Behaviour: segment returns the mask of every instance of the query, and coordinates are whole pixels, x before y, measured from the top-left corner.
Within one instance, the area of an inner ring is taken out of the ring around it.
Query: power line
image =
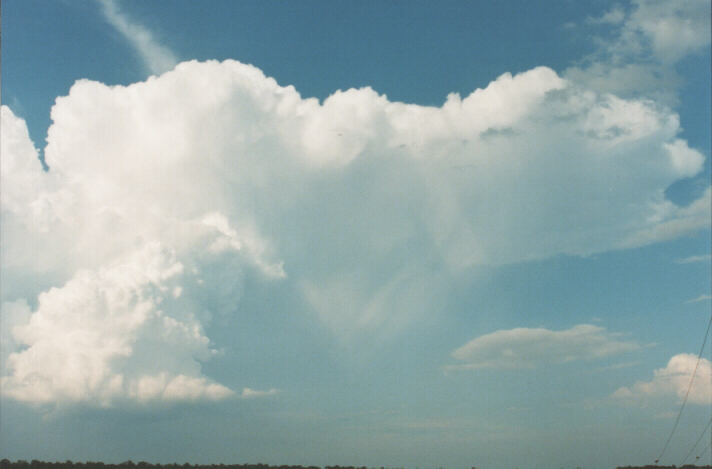
[[[654,463],[658,463],[663,456],[668,447],[671,440],[677,428],[683,411],[687,402],[694,379],[701,360],[703,351],[707,341],[712,323],[712,313],[711,315],[707,327],[703,343],[698,354],[697,361],[689,382],[687,390],[684,398],[674,423],[673,427],[659,456]]]
[[[680,465],[681,466],[683,466],[687,460],[693,453],[697,446],[700,442],[705,434],[706,434],[707,430],[712,424],[712,416],[709,421],[705,427],[697,440],[694,445],[690,450]]]
[[[699,459],[706,454],[707,450],[711,448],[709,447],[712,447],[712,440],[710,440],[705,448],[696,456],[696,460]]]

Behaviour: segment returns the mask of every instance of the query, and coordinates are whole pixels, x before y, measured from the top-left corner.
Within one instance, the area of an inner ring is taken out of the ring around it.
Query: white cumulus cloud
[[[696,366],[698,357],[691,354],[679,354],[672,357],[665,368],[654,370],[654,375],[652,381],[639,381],[629,387],[622,387],[615,391],[613,397],[624,402],[640,402],[646,399],[670,396],[676,396],[682,401],[689,390],[688,402],[692,404],[709,405],[712,398],[712,362],[702,357],[690,387],[691,378]]]
[[[6,361],[8,375],[2,378],[3,393],[18,400],[32,403],[89,402],[101,406],[111,406],[116,400],[131,399],[139,402],[208,399],[221,399],[233,394],[230,389],[201,377],[199,359],[208,359],[213,352],[199,322],[193,313],[174,301],[171,287],[184,272],[183,265],[158,244],[148,244],[127,258],[95,271],[80,270],[65,284],[41,293],[36,310],[20,319],[9,323],[13,339],[21,346],[20,350],[10,354]],[[18,309],[12,304],[3,304],[3,312]]]
[[[582,360],[592,360],[636,350],[641,347],[637,343],[623,340],[619,334],[609,332],[603,327],[585,324],[581,324],[566,330],[556,331],[543,328],[518,328],[498,331],[478,337],[452,352],[452,356],[465,363],[448,367],[448,369],[473,369],[490,368],[505,369],[528,368],[551,364],[559,364]]]

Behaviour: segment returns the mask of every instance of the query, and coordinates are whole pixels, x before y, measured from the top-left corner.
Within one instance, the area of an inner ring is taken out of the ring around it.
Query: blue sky
[[[0,452],[9,459],[204,462],[467,468],[605,467],[650,463],[660,454],[685,393],[710,314],[710,31],[708,2],[435,2],[11,1],[2,10],[2,378]],[[678,429],[661,462],[679,465],[710,419],[710,361],[702,360]]]

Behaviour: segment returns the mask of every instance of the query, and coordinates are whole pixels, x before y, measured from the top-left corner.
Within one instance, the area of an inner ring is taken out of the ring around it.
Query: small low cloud
[[[709,405],[712,398],[712,363],[705,358],[701,358],[691,386],[691,378],[697,364],[698,356],[691,354],[679,354],[672,357],[665,368],[654,370],[652,381],[639,381],[628,387],[622,387],[615,391],[611,397],[625,403],[643,403],[652,398],[675,396],[682,400],[688,392],[689,388],[688,404]]]
[[[621,339],[621,334],[612,333],[601,327],[582,323],[567,330],[557,331],[541,328],[520,328],[498,331],[478,337],[452,352],[452,356],[465,363],[448,367],[448,369],[479,369],[483,368],[506,369],[531,368],[551,364],[560,364],[583,360],[592,360],[636,350],[642,348],[639,344]]]
[[[275,388],[272,388],[268,390],[260,390],[252,389],[248,387],[244,387],[240,396],[240,397],[244,399],[248,399],[264,397],[273,396],[278,394],[279,390]]]
[[[695,303],[712,300],[712,295],[706,294],[702,294],[695,298],[687,301],[686,300],[686,304]]]
[[[712,261],[712,255],[708,254],[703,255],[696,255],[678,259],[675,262],[678,264],[682,264],[701,263],[708,262]]]

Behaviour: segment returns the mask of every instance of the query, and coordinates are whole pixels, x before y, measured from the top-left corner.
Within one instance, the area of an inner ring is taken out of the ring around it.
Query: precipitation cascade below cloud
[[[80,402],[108,406],[127,401],[141,402],[221,399],[240,394],[203,376],[200,363],[217,353],[203,329],[216,313],[238,315],[243,275],[257,275],[267,282],[293,282],[308,307],[337,335],[384,328],[398,330],[430,312],[428,301],[445,290],[441,275],[463,276],[470,268],[535,260],[561,254],[581,255],[640,246],[681,236],[709,225],[709,188],[701,198],[682,208],[665,199],[665,189],[674,182],[700,172],[705,158],[679,138],[679,116],[652,101],[624,99],[591,91],[543,66],[517,75],[506,74],[464,98],[452,93],[440,108],[393,102],[369,88],[338,91],[323,101],[302,98],[292,86],[283,87],[254,67],[230,60],[223,62],[185,62],[165,74],[123,88],[81,79],[55,104],[44,155],[50,170],[44,173],[23,121],[2,106],[3,309],[11,324],[4,351],[3,392],[18,400],[39,403]],[[242,396],[257,397],[277,394],[277,390],[261,391],[246,386]],[[35,291],[21,279],[40,278]]]

